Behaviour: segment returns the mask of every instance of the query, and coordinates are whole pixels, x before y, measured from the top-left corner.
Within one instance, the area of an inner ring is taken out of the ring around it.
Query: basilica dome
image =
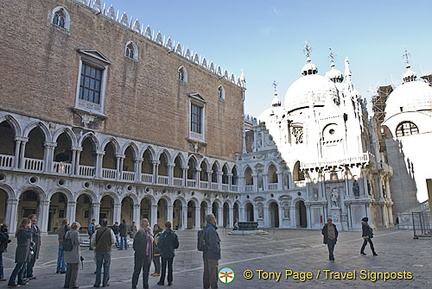
[[[432,87],[425,82],[421,81],[416,81],[416,75],[408,67],[407,71],[403,76],[404,83],[396,88],[389,96],[386,102],[386,106],[385,110],[387,119],[399,113],[411,111],[430,110],[432,109]]]

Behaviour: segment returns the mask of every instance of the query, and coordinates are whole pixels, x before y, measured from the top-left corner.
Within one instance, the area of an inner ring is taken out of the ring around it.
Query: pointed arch
[[[180,66],[178,69],[178,74],[177,76],[178,80],[183,82],[186,83],[188,82],[188,74],[186,68],[184,66]]]
[[[114,146],[115,150],[115,154],[119,154],[120,152],[120,145],[116,138],[112,137],[108,137],[102,141],[100,149],[103,151],[105,151],[106,147],[109,143],[112,143]]]
[[[76,135],[73,132],[70,128],[66,127],[62,127],[54,132],[53,137],[53,142],[57,142],[58,137],[62,134],[64,133],[70,138],[72,146],[77,146],[78,142]]]
[[[31,123],[24,129],[23,136],[27,137],[34,128],[37,128],[41,130],[44,136],[46,141],[51,141],[52,139],[51,134],[46,124],[40,121],[35,121]]]
[[[96,151],[99,147],[100,142],[99,141],[93,132],[89,132],[85,134],[78,140],[78,146],[82,147],[83,146],[83,142],[87,139],[89,139],[93,144]]]
[[[15,136],[21,136],[22,132],[22,130],[20,125],[18,122],[13,116],[9,115],[2,115],[4,116],[0,116],[0,123],[7,122],[11,127],[14,130]]]
[[[136,44],[132,41],[128,41],[125,46],[125,54],[124,52],[125,57],[136,61],[138,60],[138,48]]]

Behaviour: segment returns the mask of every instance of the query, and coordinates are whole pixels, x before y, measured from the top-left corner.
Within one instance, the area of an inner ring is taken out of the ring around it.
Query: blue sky
[[[128,16],[151,28],[194,52],[237,76],[244,70],[247,82],[246,87],[245,113],[257,116],[266,108],[270,106],[273,98],[273,80],[278,83],[277,91],[283,104],[286,91],[290,85],[301,76],[300,71],[305,62],[305,56],[303,51],[306,40],[312,48],[311,58],[322,76],[330,69],[329,48],[336,54],[335,67],[344,72],[344,57],[349,57],[354,86],[368,102],[378,86],[389,84],[399,85],[405,69],[405,60],[401,57],[405,48],[410,52],[411,69],[421,75],[432,73],[432,39],[430,29],[431,25],[432,1],[428,0],[401,1],[397,0],[363,0],[359,1],[341,0],[326,1],[322,0],[297,1],[285,0],[220,0],[216,1],[198,0],[167,1],[129,0],[107,0],[106,5],[111,5],[121,13],[126,12]]]

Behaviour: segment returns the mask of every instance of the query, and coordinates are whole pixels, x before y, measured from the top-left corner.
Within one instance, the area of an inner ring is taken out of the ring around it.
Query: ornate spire
[[[274,89],[274,98],[272,102],[272,106],[275,107],[280,107],[281,105],[281,101],[278,97],[277,88],[277,84],[275,80],[272,85],[273,85]]]
[[[402,57],[405,58],[406,68],[410,68],[409,59],[411,55],[410,55],[409,51],[405,48],[403,52],[403,53]]]
[[[409,61],[410,56],[411,56],[407,49],[405,47],[402,57],[406,59],[405,60],[407,70],[403,75],[403,82],[405,83],[413,81],[415,81],[417,77],[416,73],[410,70],[410,66],[411,68]]]
[[[328,57],[331,63],[331,70],[326,73],[326,75],[332,82],[337,83],[342,83],[344,78],[342,72],[338,70],[335,69],[335,65],[334,63],[336,56],[333,52],[331,48],[329,48],[330,52]]]
[[[312,51],[312,47],[308,45],[307,41],[305,41],[305,46],[303,50],[303,51],[307,58],[307,62],[310,62],[310,55]]]
[[[307,75],[311,75],[319,73],[317,67],[313,64],[311,63],[310,54],[312,51],[312,47],[308,45],[307,40],[305,43],[305,47],[303,50],[307,58],[306,61],[307,61],[306,65],[303,66],[302,71],[302,75],[306,76]]]
[[[329,48],[329,50],[330,52],[328,57],[331,63],[331,67],[334,67],[335,66],[334,62],[336,58],[337,55],[334,54],[331,48]]]

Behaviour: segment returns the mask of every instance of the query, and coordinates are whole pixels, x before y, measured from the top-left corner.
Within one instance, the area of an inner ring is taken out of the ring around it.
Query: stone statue
[[[358,180],[354,180],[352,187],[353,193],[355,197],[359,197],[360,195],[359,189],[359,185],[357,181]]]
[[[339,207],[338,204],[338,200],[339,194],[338,196],[338,191],[335,187],[332,191],[331,195],[332,207],[337,207],[335,208]]]

